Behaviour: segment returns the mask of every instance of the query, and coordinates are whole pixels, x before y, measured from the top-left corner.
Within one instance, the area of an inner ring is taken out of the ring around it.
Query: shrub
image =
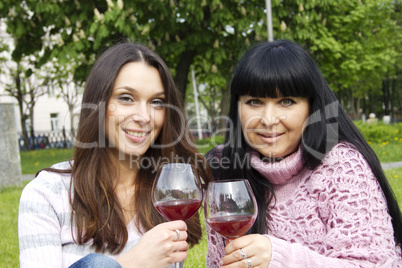
[[[372,124],[364,123],[361,121],[356,121],[355,124],[361,132],[366,140],[371,144],[372,143],[382,144],[395,143],[402,143],[402,123],[392,124],[385,124],[381,122],[376,123]]]

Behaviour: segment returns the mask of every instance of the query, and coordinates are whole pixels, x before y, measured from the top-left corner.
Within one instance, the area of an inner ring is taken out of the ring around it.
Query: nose
[[[134,107],[134,111],[132,117],[135,122],[141,125],[143,125],[148,124],[151,120],[151,113],[150,115],[151,110],[146,103],[140,103]]]
[[[282,116],[278,115],[278,111],[275,106],[276,105],[267,104],[263,110],[263,112],[261,118],[261,123],[266,127],[271,127],[278,124],[280,121],[281,117]]]

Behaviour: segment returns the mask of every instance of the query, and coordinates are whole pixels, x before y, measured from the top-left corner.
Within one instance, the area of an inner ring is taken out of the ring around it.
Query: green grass
[[[199,212],[201,224],[203,232],[203,235],[201,241],[200,239],[200,243],[189,249],[189,253],[188,257],[185,262],[184,265],[185,268],[204,268],[205,266],[206,259],[207,245],[207,238],[205,229],[204,214],[200,208]]]
[[[385,174],[398,202],[400,208],[402,209],[402,168],[397,168],[399,169],[393,169],[387,170],[386,169]]]
[[[44,168],[49,167],[54,164],[71,159],[73,153],[72,149],[40,149],[42,150],[28,151],[24,151],[20,153],[21,161],[21,166],[22,174],[36,174],[40,170]]]
[[[19,259],[18,236],[18,206],[21,193],[23,187],[8,187],[4,189],[0,190],[0,228],[1,232],[0,247],[0,267],[12,268],[19,267]],[[28,182],[24,182],[23,186],[25,186]]]
[[[72,149],[50,149],[48,150],[25,151],[20,153],[21,159],[21,168],[23,174],[36,174],[39,170],[50,166],[56,163],[71,159],[72,155]],[[402,142],[388,142],[386,141],[381,143],[369,143],[377,155],[381,162],[385,163],[392,162],[402,161]],[[195,141],[200,152],[204,154],[215,146],[224,142],[224,138],[222,136],[218,136],[212,139],[210,138]]]
[[[402,143],[394,143],[384,142],[379,144],[377,143],[370,143],[369,141],[369,144],[376,154],[380,161],[382,163],[397,162],[402,161]]]

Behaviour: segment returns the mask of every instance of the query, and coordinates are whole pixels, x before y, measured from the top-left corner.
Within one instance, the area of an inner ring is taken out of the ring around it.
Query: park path
[[[386,170],[391,169],[398,168],[402,167],[402,161],[400,162],[384,163],[381,164],[383,169]]]
[[[402,166],[402,161],[398,162],[386,163],[381,163],[383,170],[387,170],[397,168],[401,168]],[[22,178],[23,181],[27,180],[31,180],[36,176],[33,174],[24,174],[23,173]]]

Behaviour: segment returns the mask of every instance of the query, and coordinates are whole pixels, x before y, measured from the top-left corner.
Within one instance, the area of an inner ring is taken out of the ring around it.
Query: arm
[[[60,233],[60,224],[56,212],[55,205],[59,199],[51,182],[44,180],[40,174],[36,179],[29,183],[24,189],[21,195],[18,220],[18,228],[20,255],[20,267],[62,267],[62,253]]]

